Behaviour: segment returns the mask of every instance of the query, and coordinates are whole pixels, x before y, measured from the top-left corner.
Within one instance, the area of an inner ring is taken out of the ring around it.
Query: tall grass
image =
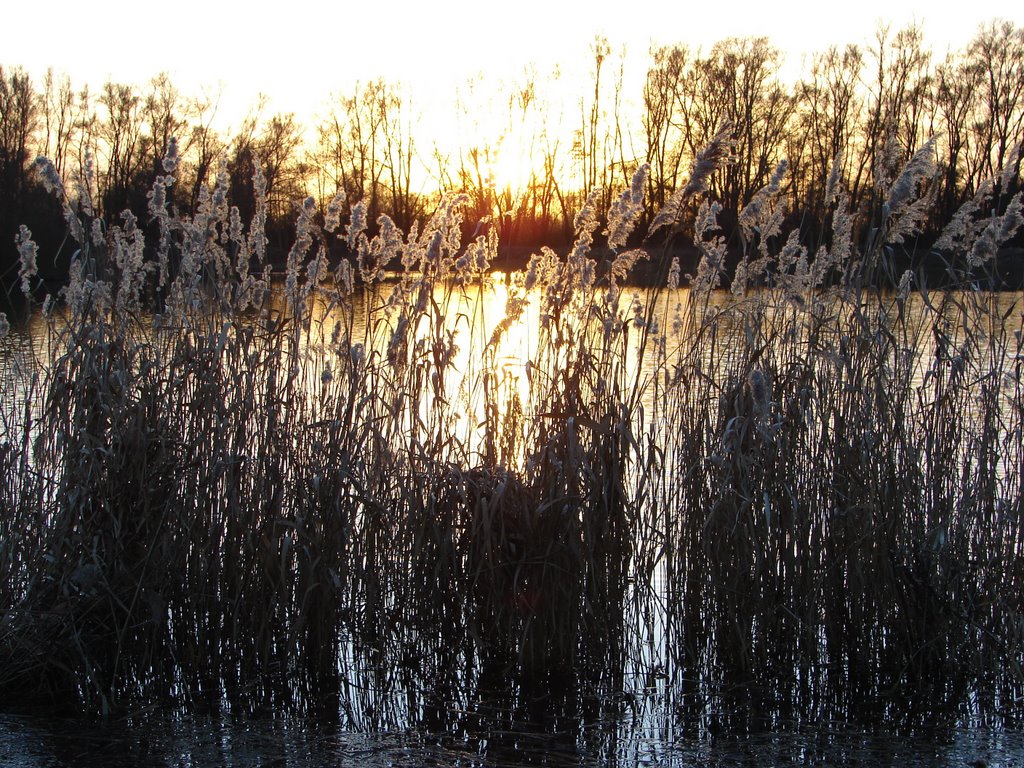
[[[668,459],[659,487],[670,542],[669,581],[675,680],[697,692],[688,702],[687,722],[700,728],[721,717],[747,727],[766,727],[795,718],[832,719],[859,712],[872,720],[963,715],[980,701],[988,712],[1019,713],[1021,645],[1020,523],[1021,519],[1021,294],[1000,295],[973,289],[965,278],[966,258],[948,268],[956,289],[932,293],[908,272],[895,292],[878,289],[876,275],[891,270],[891,249],[883,231],[873,248],[819,254],[811,265],[791,238],[776,258],[751,250],[746,262],[777,263],[776,290],[740,294],[722,303],[697,302],[681,315],[686,342],[656,399],[667,404],[659,443]],[[890,232],[906,232],[907,222],[889,219]],[[902,200],[903,211],[915,212],[914,201]],[[848,248],[838,231],[833,243]]]
[[[422,227],[403,234],[384,216],[372,238],[359,202],[341,232],[339,198],[320,217],[312,200],[302,202],[286,275],[276,282],[264,264],[263,203],[247,231],[229,206],[224,172],[193,218],[171,216],[163,200],[177,165],[173,147],[150,197],[159,240],[150,259],[136,221],[103,231],[43,165],[78,247],[70,285],[42,308],[50,329],[37,383],[6,399],[0,470],[0,684],[5,692],[104,713],[156,703],[251,712],[288,710],[340,716],[351,727],[449,726],[484,699],[521,703],[571,690],[610,716],[623,706],[692,728],[751,727],[853,711],[889,718],[909,701],[954,714],[1019,714],[1024,625],[1021,515],[1022,453],[1021,309],[1015,299],[968,289],[933,291],[908,273],[894,292],[880,289],[895,244],[915,231],[925,158],[915,157],[894,187],[876,232],[858,248],[838,191],[830,250],[808,255],[792,237],[777,248],[779,173],[741,218],[748,248],[728,294],[718,289],[726,253],[705,194],[707,174],[727,158],[724,133],[695,164],[694,176],[654,222],[672,231],[691,210],[703,259],[688,288],[664,254],[665,286],[635,299],[627,278],[643,252],[624,249],[644,189],[644,167],[616,204],[606,228],[612,256],[598,262],[592,243],[600,225],[590,202],[576,219],[576,244],[565,257],[544,249],[502,285],[503,315],[485,307],[497,245],[492,229],[463,242],[463,197],[448,198]],[[985,220],[959,220],[956,253],[981,260],[975,241],[1012,236],[1017,195]],[[353,258],[328,259],[328,245],[343,238]]]

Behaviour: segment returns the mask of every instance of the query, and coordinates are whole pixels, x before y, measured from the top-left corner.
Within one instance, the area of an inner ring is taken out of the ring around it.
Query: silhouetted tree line
[[[1008,22],[994,22],[981,28],[968,46],[936,64],[924,46],[920,29],[914,26],[893,34],[881,27],[872,47],[832,47],[814,56],[804,77],[791,89],[779,83],[780,52],[764,38],[724,40],[702,55],[677,46],[654,50],[643,97],[644,160],[651,164],[649,198],[655,210],[678,184],[685,181],[694,156],[724,121],[733,126],[735,160],[714,176],[709,194],[724,206],[719,218],[725,232],[735,234],[738,212],[765,186],[780,161],[789,163],[783,182],[791,227],[800,227],[802,241],[813,248],[828,243],[836,182],[845,189],[854,218],[855,236],[864,240],[881,221],[887,191],[905,164],[934,136],[936,171],[923,193],[934,203],[915,245],[928,247],[962,204],[974,198],[982,184],[1010,162],[1015,172],[1004,176],[1013,184],[992,196],[1003,205],[1018,188],[1020,156],[1010,154],[1024,139],[1024,31]]]
[[[572,238],[573,216],[589,196],[605,211],[642,162],[649,164],[646,223],[688,176],[696,156],[723,124],[731,126],[733,159],[711,177],[709,195],[721,204],[720,227],[738,245],[738,213],[770,179],[782,159],[789,164],[783,183],[790,228],[798,227],[805,245],[827,245],[838,180],[855,215],[855,235],[867,238],[882,215],[885,192],[902,167],[933,136],[937,170],[923,191],[934,203],[915,245],[927,247],[958,208],[977,194],[981,184],[1010,162],[1019,171],[1020,155],[1013,150],[1024,139],[1024,29],[1000,20],[981,27],[967,47],[935,62],[917,26],[895,32],[880,28],[872,45],[832,47],[814,56],[796,85],[786,85],[778,78],[783,54],[765,38],[726,39],[703,51],[679,45],[653,48],[641,94],[624,93],[622,55],[600,37],[593,43],[591,77],[565,119],[576,125],[571,143],[551,125],[552,106],[539,96],[537,74],[528,73],[496,108],[508,117],[505,133],[493,138],[469,132],[476,143],[445,149],[415,143],[416,115],[399,88],[381,80],[357,85],[348,94],[332,97],[331,107],[308,136],[292,114],[264,115],[262,104],[228,137],[212,128],[217,106],[211,99],[186,97],[162,74],[142,87],[108,82],[97,95],[51,73],[35,84],[21,68],[0,69],[0,273],[9,285],[18,271],[14,236],[24,223],[40,246],[40,276],[60,278],[69,256],[59,209],[34,174],[34,157],[47,156],[75,195],[88,194],[99,218],[113,222],[126,208],[147,223],[147,197],[171,137],[176,139],[181,162],[168,202],[179,213],[190,214],[219,175],[230,182],[230,200],[247,224],[255,211],[254,164],[260,163],[266,183],[270,253],[282,259],[294,232],[296,202],[312,194],[323,208],[341,190],[350,204],[363,199],[371,224],[384,214],[405,230],[429,212],[443,193],[468,194],[467,228],[486,218],[498,229],[502,247],[564,244]],[[489,167],[505,134],[528,131],[533,172],[521,187],[501,186]],[[476,108],[471,96],[460,102],[452,121],[471,121]],[[1019,172],[1002,176],[1013,185],[990,199],[1005,201],[1017,188]]]

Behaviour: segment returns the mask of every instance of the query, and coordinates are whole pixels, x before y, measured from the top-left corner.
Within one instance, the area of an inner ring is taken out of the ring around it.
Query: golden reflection
[[[373,366],[374,381],[395,383],[394,399],[416,401],[410,412],[408,402],[394,404],[411,430],[456,435],[465,454],[478,464],[489,450],[503,463],[520,463],[524,409],[529,400],[529,374],[531,356],[538,342],[538,296],[532,296],[517,322],[505,322],[511,280],[504,273],[494,273],[469,284],[434,283],[428,298],[417,294],[427,284],[417,274],[386,281],[345,296],[329,287],[311,303],[309,321],[300,343],[306,378],[312,388],[323,386],[326,378],[343,369],[355,349]],[[401,361],[396,360],[396,338],[405,333],[401,342]],[[503,324],[503,333],[495,332]]]

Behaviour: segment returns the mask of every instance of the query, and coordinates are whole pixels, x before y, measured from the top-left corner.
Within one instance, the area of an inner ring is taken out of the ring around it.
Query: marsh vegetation
[[[62,211],[75,252],[68,285],[38,308],[46,328],[35,369],[4,391],[0,456],[0,683],[5,698],[107,714],[156,706],[187,711],[319,715],[353,729],[456,731],[485,710],[497,725],[542,703],[591,721],[623,723],[648,735],[766,729],[810,721],[1020,723],[1024,642],[1022,309],[1019,294],[988,294],[970,282],[1020,225],[1018,154],[956,214],[941,236],[948,247],[947,288],[934,291],[920,274],[893,272],[893,249],[926,221],[936,157],[927,141],[883,191],[868,238],[856,234],[839,163],[827,187],[828,246],[810,252],[784,229],[783,162],[737,216],[746,247],[728,276],[709,180],[734,159],[734,132],[727,124],[696,157],[690,175],[651,218],[645,235],[672,239],[686,223],[702,258],[689,276],[665,247],[659,287],[639,293],[627,279],[649,253],[625,247],[644,210],[650,167],[643,165],[601,218],[596,193],[578,210],[567,255],[540,248],[525,269],[498,278],[488,270],[499,241],[494,227],[465,238],[468,197],[453,195],[407,232],[382,215],[370,235],[364,201],[302,202],[284,273],[276,282],[266,263],[266,180],[256,164],[252,223],[230,205],[226,167],[186,216],[166,205],[179,165],[173,140],[149,194],[152,248],[133,214],[101,225],[84,184],[73,194],[45,159],[37,167]],[[34,242],[21,240],[22,275],[30,298]],[[330,256],[336,238],[353,257]]]

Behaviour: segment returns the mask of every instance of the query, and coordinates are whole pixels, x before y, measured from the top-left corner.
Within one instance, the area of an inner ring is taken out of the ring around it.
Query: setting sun
[[[489,152],[486,162],[488,170],[487,183],[499,192],[510,191],[513,197],[519,197],[543,170],[538,168],[528,149],[513,144],[514,139],[505,138],[493,151]]]

